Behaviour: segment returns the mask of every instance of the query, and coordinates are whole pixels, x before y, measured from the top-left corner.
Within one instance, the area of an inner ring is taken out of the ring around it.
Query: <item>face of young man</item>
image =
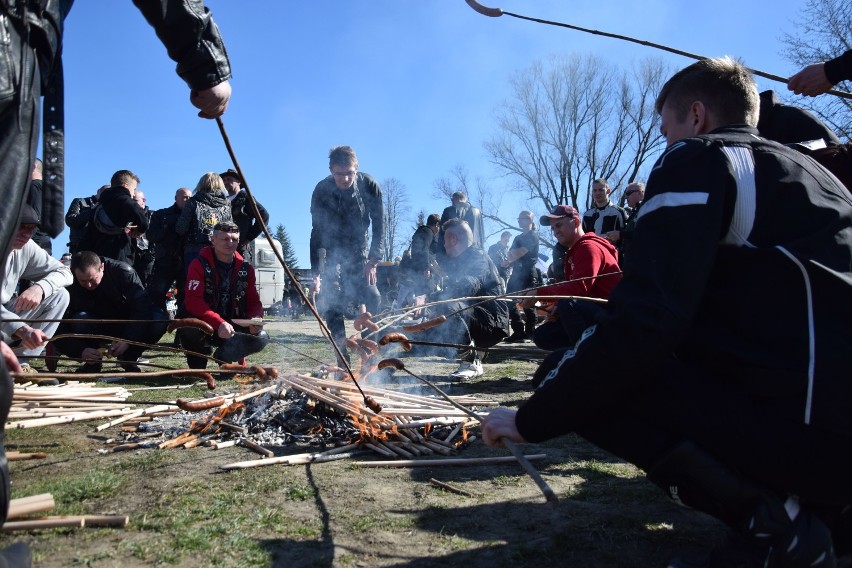
[[[344,190],[350,189],[354,184],[358,168],[356,165],[350,165],[346,167],[337,164],[330,166],[330,170],[336,185],[339,189]]]
[[[660,129],[667,142],[667,147],[680,140],[699,134],[694,117],[691,113],[687,113],[682,121],[677,120],[676,112],[667,101],[663,106],[661,112],[661,122]]]
[[[223,262],[228,262],[234,258],[234,254],[238,247],[239,241],[239,233],[235,232],[229,232],[217,231],[213,233],[212,242],[216,258]]]
[[[604,206],[608,202],[608,198],[610,191],[604,184],[598,182],[594,182],[592,190],[592,197],[595,204],[600,207]]]
[[[563,217],[561,218],[551,219],[551,229],[554,236],[563,247],[570,248],[576,242],[579,237],[576,230],[577,226],[577,220],[572,217]]]
[[[104,266],[102,263],[97,267],[90,267],[84,270],[76,269],[74,272],[76,278],[81,287],[88,290],[93,290],[97,288],[101,282],[103,277]]]
[[[531,227],[533,222],[529,217],[524,216],[520,216],[517,220],[519,226],[524,232],[528,231]]]

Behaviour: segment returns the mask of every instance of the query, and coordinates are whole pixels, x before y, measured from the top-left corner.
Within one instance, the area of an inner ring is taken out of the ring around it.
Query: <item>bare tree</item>
[[[384,231],[385,235],[384,242],[383,259],[390,262],[407,247],[406,236],[399,234],[405,230],[403,224],[406,220],[402,218],[406,211],[406,205],[408,198],[406,187],[399,179],[391,177],[384,180],[381,185],[383,194],[384,214]]]
[[[785,46],[783,53],[794,66],[798,70],[810,64],[830,60],[852,48],[852,0],[807,0],[795,25],[795,34],[784,33],[781,39]],[[852,101],[829,95],[823,95],[816,97],[793,97],[795,104],[809,109],[822,120],[843,139],[852,140]],[[848,92],[852,87],[852,82],[844,81],[836,86]]]
[[[528,199],[540,201],[547,210],[558,204],[571,204],[582,210],[590,206],[590,189],[593,179],[606,177],[614,188],[638,179],[646,162],[662,147],[664,141],[659,131],[659,118],[653,108],[655,97],[669,73],[666,65],[660,59],[646,59],[628,71],[620,72],[594,55],[553,56],[547,66],[539,61],[510,79],[514,97],[497,110],[498,134],[485,144],[492,162],[515,183],[516,188],[527,193]]]

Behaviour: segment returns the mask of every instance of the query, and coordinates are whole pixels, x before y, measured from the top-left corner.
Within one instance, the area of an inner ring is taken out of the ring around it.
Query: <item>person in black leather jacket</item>
[[[185,273],[182,269],[183,265],[183,242],[174,230],[182,210],[192,195],[190,188],[183,187],[175,191],[175,203],[166,208],[155,211],[152,215],[148,230],[146,234],[149,241],[154,244],[154,251],[155,257],[151,280],[148,287],[148,295],[157,306],[165,306],[166,296],[173,283],[182,292],[185,279]]]
[[[130,231],[134,230],[144,233],[148,226],[148,217],[145,211],[133,197],[140,179],[133,173],[127,170],[119,170],[112,175],[110,188],[102,192],[94,208],[85,234],[79,244],[80,250],[89,250],[103,256],[133,265],[134,259]]]
[[[54,342],[57,351],[70,357],[81,358],[86,361],[77,372],[100,372],[103,355],[97,349],[108,344],[106,354],[116,357],[123,368],[130,372],[140,372],[136,362],[146,348],[126,341],[156,344],[165,332],[168,318],[164,312],[153,305],[135,270],[128,264],[99,256],[90,251],[80,251],[73,255],[70,268],[74,276],[74,282],[68,289],[70,300],[64,319],[57,330],[57,335],[72,334],[87,334],[113,336],[120,339],[111,342],[93,338],[65,337]],[[142,320],[123,323],[95,323],[73,321],[79,319],[103,319]]]
[[[244,183],[238,172],[229,168],[226,172],[219,174],[223,181],[229,198],[231,202],[232,221],[240,228],[240,240],[238,251],[246,261],[253,262],[249,244],[262,233],[262,227],[269,222],[269,212],[255,199],[260,218],[258,221],[253,208],[248,199],[248,193],[242,189]]]
[[[64,23],[73,0],[34,0],[16,2],[0,1],[0,27],[4,35],[0,47],[0,156],[0,177],[4,184],[4,203],[0,211],[0,259],[6,257],[19,223],[20,213],[26,197],[36,152],[41,108],[45,111],[44,152],[43,230],[53,238],[60,233],[65,206],[63,195],[63,164],[64,138],[61,61],[60,56]],[[153,27],[173,60],[177,62],[177,73],[189,86],[191,103],[200,110],[199,116],[212,119],[225,112],[230,98],[230,63],[218,28],[201,0],[133,0],[135,4]],[[5,424],[12,398],[12,384],[8,369],[18,367],[14,356],[5,351],[0,361],[0,425]],[[0,522],[5,522],[10,496],[8,470],[0,430]],[[13,565],[29,565],[30,559],[24,546],[15,556],[2,554],[4,560]],[[43,92],[46,100],[40,103]]]
[[[196,187],[193,195],[183,208],[175,226],[176,234],[183,238],[183,268],[184,274],[191,263],[198,255],[201,249],[210,245],[214,226],[221,222],[232,222],[232,216],[231,206],[226,196],[224,183],[219,175],[213,172],[208,172],[201,177]]]
[[[518,410],[492,409],[482,429],[486,443],[495,444],[503,437],[536,442],[573,432],[645,470],[649,478],[680,503],[710,514],[730,526],[733,540],[699,564],[676,560],[668,566],[835,566],[835,556],[852,553],[852,486],[848,478],[849,448],[852,444],[852,384],[849,380],[852,306],[852,198],[836,178],[806,155],[757,135],[758,92],[752,75],[742,64],[727,58],[701,60],[675,74],[664,86],[656,104],[669,146],[651,170],[622,280],[613,290],[606,308],[573,346],[552,352],[535,373],[538,389]]]

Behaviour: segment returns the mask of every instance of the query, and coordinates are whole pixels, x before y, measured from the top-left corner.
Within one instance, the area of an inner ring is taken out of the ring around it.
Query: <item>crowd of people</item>
[[[425,332],[431,341],[457,347],[463,362],[450,377],[465,381],[483,375],[482,352],[500,342],[533,342],[548,353],[532,378],[533,394],[518,409],[492,409],[481,426],[485,443],[537,442],[572,432],[638,467],[676,501],[715,516],[730,527],[730,539],[700,559],[674,559],[669,566],[837,566],[837,558],[852,553],[852,487],[845,478],[852,432],[852,394],[844,359],[852,344],[848,326],[852,285],[852,198],[847,187],[804,152],[773,141],[769,134],[793,123],[813,126],[812,117],[780,108],[772,95],[761,98],[749,70],[729,57],[697,61],[669,78],[655,102],[668,146],[644,184],[634,180],[621,192],[627,207],[611,203],[613,189],[603,177],[592,182],[592,207],[583,214],[570,204],[556,204],[542,215],[520,211],[517,236],[505,232],[486,253],[482,212],[457,191],[441,216],[431,214],[413,236],[399,304],[446,322]],[[158,341],[166,329],[165,293],[176,281],[183,294],[180,311],[212,327],[212,336],[195,329],[180,335],[192,368],[204,368],[209,360],[240,361],[269,342],[257,320],[262,314],[247,246],[269,217],[246,198],[238,172],[204,173],[194,189],[177,188],[174,205],[151,213],[134,172],[121,169],[91,197],[74,199],[67,211],[71,256],[68,266],[38,244],[37,230],[55,234],[55,204],[64,202],[61,189],[34,159],[41,88],[58,79],[49,73],[29,83],[58,58],[64,12],[58,5],[39,13],[19,13],[25,3],[2,5],[11,59],[0,62],[18,87],[0,103],[4,178],[10,185],[8,206],[0,210],[0,241],[3,247],[0,380],[0,424],[5,424],[12,398],[11,370],[24,374],[49,340],[58,352],[81,362],[80,370],[96,372],[110,355],[128,372],[137,372],[145,346]],[[380,308],[377,274],[384,236],[383,192],[374,178],[360,171],[357,156],[350,146],[337,146],[329,152],[329,175],[317,184],[312,197],[310,255],[317,306],[346,358],[344,319],[350,304],[374,313]],[[202,118],[221,116],[230,100],[230,67],[219,32],[201,1],[137,3],[176,60]],[[812,97],[840,80],[852,78],[852,51],[833,61],[812,65],[790,78],[789,89]],[[539,268],[539,226],[549,227],[557,243],[549,286]],[[11,490],[5,456],[0,450],[0,521],[5,520]],[[29,566],[29,551],[19,545],[0,552],[6,565]],[[46,142],[61,141],[61,120],[45,131]],[[61,175],[61,160],[53,153],[43,166]],[[44,112],[53,113],[56,90],[50,89]],[[535,308],[546,311],[541,326]]]

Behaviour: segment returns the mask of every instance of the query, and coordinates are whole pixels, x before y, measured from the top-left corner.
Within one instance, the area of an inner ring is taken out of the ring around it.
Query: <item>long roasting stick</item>
[[[477,12],[486,16],[495,17],[506,15],[525,20],[543,24],[556,26],[635,43],[698,60],[708,59],[706,57],[655,43],[630,37],[577,26],[560,22],[529,17],[495,8],[486,7],[473,0],[466,0],[467,4]],[[790,79],[754,69],[748,69],[751,73],[768,79],[787,84]],[[841,98],[852,99],[852,93],[833,89],[826,92]]]
[[[557,503],[558,499],[553,491],[539,473],[524,455],[520,448],[512,441],[506,438],[501,439],[503,445],[510,450],[514,457],[527,473],[535,482],[544,495],[547,501],[551,503]],[[482,423],[483,421],[479,414],[458,403],[432,382],[408,370],[400,360],[391,358],[383,360],[378,365],[379,370],[380,369],[390,366],[403,371],[427,385],[435,391],[452,405],[476,420]]]
[[[217,117],[216,121],[224,143],[237,172],[242,180],[250,204],[261,229],[277,259],[283,268],[298,294],[317,321],[321,330],[331,345],[341,363],[347,371],[351,380],[360,390],[360,386],[348,362],[332,336],[330,331],[313,304],[307,297],[297,279],[285,261],[281,253],[274,247],[273,238],[266,224],[263,220],[242,169],[238,161],[221,117]],[[365,405],[376,413],[380,412],[381,408],[374,399],[361,392]]]

